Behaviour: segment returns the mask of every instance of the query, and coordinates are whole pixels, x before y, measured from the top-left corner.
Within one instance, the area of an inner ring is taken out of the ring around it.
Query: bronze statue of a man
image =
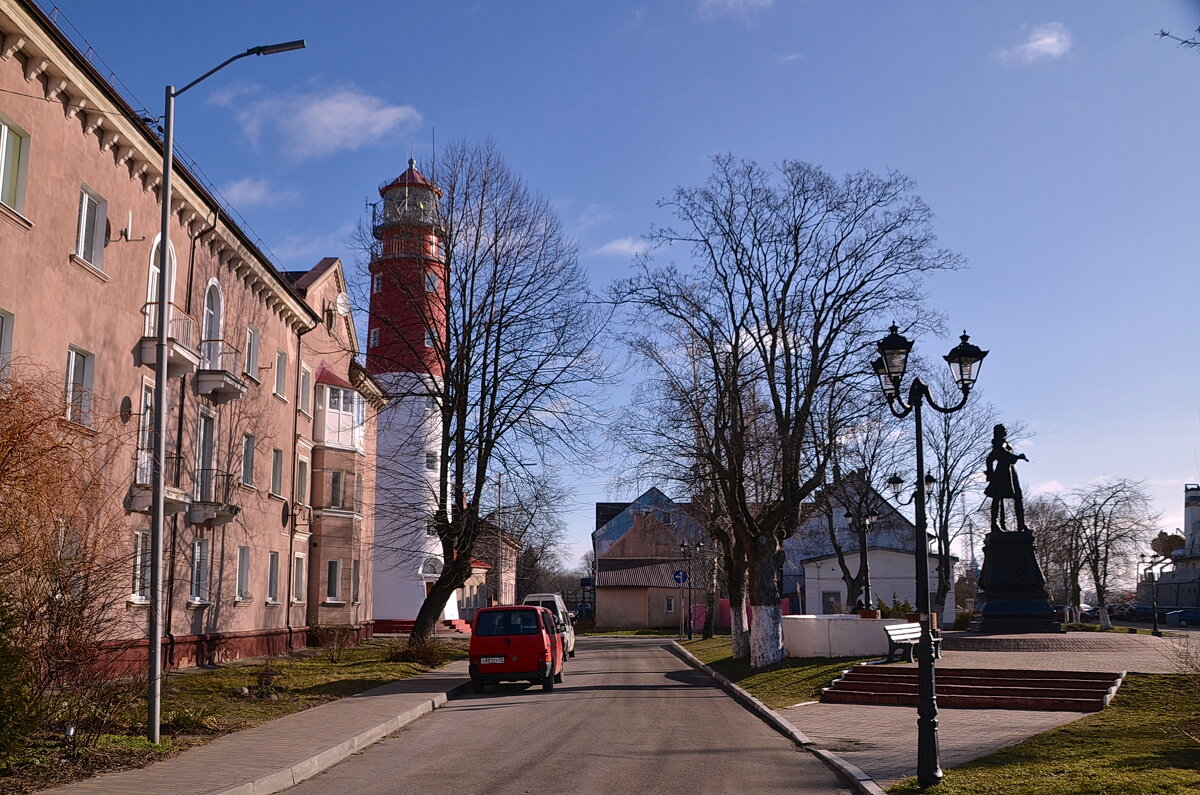
[[[992,499],[991,512],[991,530],[996,531],[1007,530],[1003,506],[1003,499],[1013,499],[1017,523],[1017,531],[1026,533],[1029,529],[1025,523],[1023,497],[1016,469],[1016,462],[1020,460],[1029,461],[1024,454],[1015,454],[1007,441],[1007,431],[1004,425],[999,424],[994,427],[994,432],[991,451],[986,459],[987,486],[984,494]]]

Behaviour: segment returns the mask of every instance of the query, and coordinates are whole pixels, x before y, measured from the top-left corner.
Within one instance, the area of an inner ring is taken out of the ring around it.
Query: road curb
[[[289,788],[337,764],[358,751],[373,744],[470,689],[471,681],[465,681],[441,693],[437,694],[413,707],[349,738],[335,743],[292,765],[229,788],[212,791],[212,795],[269,795]]]
[[[782,716],[741,687],[700,661],[673,639],[666,648],[692,666],[705,672],[720,684],[723,689],[762,720],[799,746],[809,751],[847,778],[854,789],[861,795],[886,795],[884,790],[864,771],[833,753],[816,747],[811,739]]]

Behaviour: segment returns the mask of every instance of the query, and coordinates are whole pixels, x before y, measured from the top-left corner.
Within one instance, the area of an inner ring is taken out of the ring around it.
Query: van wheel
[[[547,675],[542,681],[542,687],[544,691],[552,691],[554,686],[555,681],[555,677]]]
[[[553,680],[556,683],[563,683],[563,672],[562,668],[558,673],[554,675]]]

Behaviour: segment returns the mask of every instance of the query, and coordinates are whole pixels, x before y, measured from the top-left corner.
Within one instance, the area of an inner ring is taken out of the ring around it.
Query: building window
[[[427,270],[425,276],[425,288],[426,292],[435,293],[439,290],[439,278],[437,273],[432,270]]]
[[[435,523],[431,522],[427,524],[427,537],[437,537],[438,533],[437,531],[437,527]]]
[[[378,347],[380,340],[380,332],[379,328],[373,328],[369,330],[368,345],[370,347]]]
[[[272,550],[268,552],[268,566],[267,589],[266,602],[276,604],[279,600],[279,574],[280,552]]]
[[[0,202],[18,212],[23,211],[29,144],[29,136],[8,122],[4,116],[0,114]]]
[[[428,394],[425,398],[425,405],[427,409],[434,409],[438,408],[438,397],[432,394]]]
[[[223,316],[223,303],[221,289],[214,279],[206,289],[202,327],[202,360],[199,368],[207,370],[229,370],[232,365],[226,363],[222,336]]]
[[[357,604],[360,600],[360,589],[361,563],[361,559],[353,559],[352,564],[351,595],[351,602]]]
[[[134,547],[132,565],[132,575],[131,598],[136,601],[147,601],[149,594],[149,585],[151,562],[150,533],[146,531],[136,531],[134,535]]]
[[[307,414],[311,414],[312,391],[312,370],[308,367],[302,364],[300,379],[300,392],[299,399],[301,412]]]
[[[89,425],[90,395],[94,365],[94,355],[73,347],[68,348],[66,380],[66,398],[67,404],[66,417],[69,421],[82,425]]]
[[[102,259],[104,247],[107,241],[106,217],[107,211],[107,202],[97,194],[83,186],[80,192],[75,255],[98,269],[102,268]]]
[[[434,348],[438,340],[438,335],[435,329],[426,328],[424,340],[425,347]]]
[[[216,422],[215,417],[202,413],[198,418],[197,435],[197,455],[195,485],[195,500],[202,502],[211,502],[216,501],[216,472],[215,468],[216,454]]]
[[[189,601],[195,603],[207,603],[209,590],[208,576],[209,562],[208,564],[209,550],[207,539],[197,539],[192,542],[191,573],[190,580]]]
[[[255,443],[256,441],[255,436],[250,434],[244,434],[243,438],[242,453],[242,460],[241,483],[247,486],[253,486],[254,470]]]
[[[12,338],[14,318],[12,314],[0,309],[0,381],[3,381],[3,371],[11,360],[12,354]]]
[[[150,485],[153,481],[154,440],[153,433],[154,387],[151,383],[143,383],[139,422],[137,466],[135,475],[136,481],[139,485]]]
[[[258,381],[260,338],[260,333],[258,329],[249,325],[247,332],[246,352],[244,373],[256,382]]]
[[[296,553],[293,562],[293,587],[292,600],[296,603],[302,603],[306,601],[306,556],[302,553]]]
[[[665,612],[669,613],[673,613],[675,608],[675,602],[674,597],[667,596],[666,599],[665,608]]]
[[[272,449],[272,465],[271,486],[270,493],[277,496],[282,496],[283,462],[283,451],[279,449]]]
[[[372,275],[372,293],[380,293],[383,289],[383,275],[380,273],[376,273]]]
[[[249,583],[250,575],[250,547],[246,546],[238,546],[238,552],[236,586],[236,599],[239,601],[245,601],[251,598]]]
[[[327,584],[326,595],[327,601],[340,601],[341,560],[336,559],[327,561]]]
[[[330,487],[330,493],[327,501],[330,508],[338,509],[343,508],[344,473],[339,470],[331,470]]]
[[[425,466],[427,470],[436,471],[438,466],[438,457],[437,453],[427,452],[425,459]]]
[[[275,363],[274,394],[285,399],[286,378],[286,374],[288,358],[286,351],[278,350]]]
[[[308,505],[309,474],[309,460],[301,458],[297,462],[296,487],[295,502],[299,505]]]

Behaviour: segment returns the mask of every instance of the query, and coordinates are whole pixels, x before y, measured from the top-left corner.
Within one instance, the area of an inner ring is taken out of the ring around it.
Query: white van
[[[523,605],[535,605],[543,607],[551,611],[557,618],[561,619],[565,627],[564,645],[569,657],[575,657],[575,633],[572,620],[559,593],[537,593],[524,596]]]

